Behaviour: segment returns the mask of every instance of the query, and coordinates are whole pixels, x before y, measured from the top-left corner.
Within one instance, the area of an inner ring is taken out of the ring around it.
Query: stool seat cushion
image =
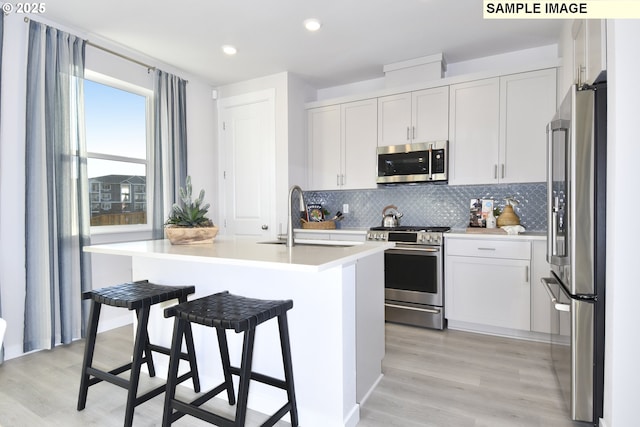
[[[234,329],[237,333],[253,329],[259,324],[280,315],[293,307],[293,300],[267,300],[255,299],[234,295],[225,291],[176,305],[165,309],[165,317],[175,317],[207,326],[223,329]]]
[[[147,281],[137,281],[124,283],[108,287],[84,292],[82,296],[83,299],[92,299],[99,303],[117,307],[125,307],[130,310],[137,309],[170,300],[185,297],[195,292],[195,286],[169,286],[154,284]]]

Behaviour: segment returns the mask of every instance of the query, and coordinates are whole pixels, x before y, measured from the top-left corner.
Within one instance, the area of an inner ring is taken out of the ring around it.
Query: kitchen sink
[[[324,240],[302,239],[297,239],[295,242],[295,246],[317,246],[340,247],[350,247],[363,244],[365,242],[353,241]],[[285,245],[287,240],[282,240],[281,239],[268,241],[258,242],[260,244]]]

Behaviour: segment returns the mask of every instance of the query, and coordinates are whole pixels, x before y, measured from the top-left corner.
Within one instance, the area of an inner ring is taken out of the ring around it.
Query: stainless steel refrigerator
[[[547,259],[551,267],[550,276],[541,280],[552,301],[552,324],[556,327],[551,340],[551,354],[555,371],[572,419],[597,424],[602,415],[604,372],[604,351],[606,208],[606,101],[607,97],[606,76],[604,72],[593,85],[578,88],[574,85],[566,96],[553,119],[547,126],[547,172],[548,214]]]

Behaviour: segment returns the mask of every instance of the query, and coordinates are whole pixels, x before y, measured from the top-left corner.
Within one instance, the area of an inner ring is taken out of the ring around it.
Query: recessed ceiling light
[[[222,48],[223,52],[228,55],[234,55],[237,53],[237,49],[233,46],[229,45],[223,45]]]
[[[321,25],[320,21],[317,19],[312,18],[304,21],[303,23],[305,27],[308,31],[314,32],[320,29]]]

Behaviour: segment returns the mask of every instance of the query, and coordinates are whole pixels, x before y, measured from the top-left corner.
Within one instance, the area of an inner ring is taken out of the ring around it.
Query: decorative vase
[[[177,245],[208,244],[212,243],[219,230],[217,226],[207,227],[178,227],[170,225],[165,226],[165,234],[172,244]]]
[[[512,206],[508,204],[504,208],[502,213],[498,217],[496,222],[498,227],[506,226],[511,225],[519,225],[520,221],[519,217],[515,213]]]

